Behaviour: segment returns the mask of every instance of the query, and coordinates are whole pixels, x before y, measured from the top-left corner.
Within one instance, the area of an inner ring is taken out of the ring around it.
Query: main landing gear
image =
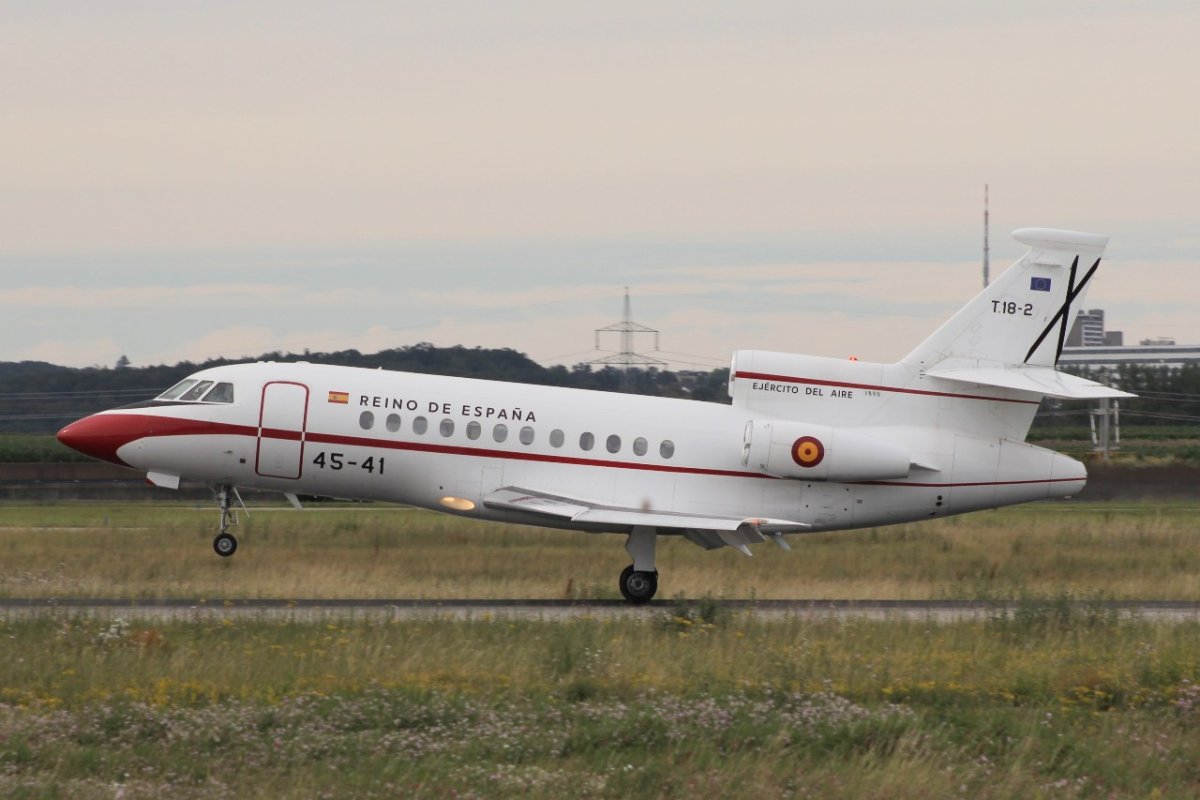
[[[626,542],[626,549],[634,562],[622,571],[619,581],[619,588],[624,598],[634,604],[643,604],[651,600],[657,591],[658,573],[655,567],[655,552],[656,532],[654,528],[637,526],[633,528]]]
[[[229,524],[238,525],[237,511],[231,508],[233,497],[245,507],[235,487],[228,485],[221,485],[215,490],[221,514],[219,532],[213,541],[213,548],[217,555],[223,557],[230,557],[236,552],[238,544],[236,537],[228,532]]]

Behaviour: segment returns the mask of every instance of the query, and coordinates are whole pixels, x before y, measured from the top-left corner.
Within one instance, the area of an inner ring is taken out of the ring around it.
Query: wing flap
[[[545,493],[518,487],[504,487],[485,496],[482,501],[487,508],[524,512],[566,521],[619,527],[640,526],[680,530],[695,530],[759,535],[757,539],[734,537],[739,541],[763,541],[761,534],[769,535],[806,530],[810,524],[783,519],[732,517],[639,509],[599,504],[590,501]]]

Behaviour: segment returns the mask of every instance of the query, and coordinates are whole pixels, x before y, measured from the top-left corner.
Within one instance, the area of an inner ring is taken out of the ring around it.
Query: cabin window
[[[533,443],[535,437],[535,433],[533,428],[529,426],[525,426],[520,429],[519,438],[520,442],[525,445],[529,445]]]
[[[478,440],[481,434],[481,426],[479,422],[475,421],[471,421],[467,424],[466,431],[467,438],[471,440]]]
[[[551,431],[549,437],[549,441],[552,446],[559,449],[564,444],[565,438],[564,432],[558,428]]]
[[[493,432],[493,437],[495,441],[499,443],[503,442],[507,439],[508,431],[507,426],[501,422],[495,425]]]
[[[585,432],[580,435],[579,444],[581,450],[589,451],[593,448],[595,439],[593,434],[589,432]]]
[[[399,415],[395,414],[389,414],[385,422],[387,430],[394,433],[399,431],[401,427],[401,419]]]
[[[215,403],[232,403],[234,400],[234,393],[233,384],[228,382],[219,382],[203,398],[204,402]]]
[[[188,378],[181,381],[164,392],[155,399],[159,400],[175,400],[181,395],[197,383],[196,379]]]
[[[413,419],[413,432],[419,435],[423,435],[427,431],[428,425],[427,419],[423,416],[419,416]]]
[[[197,401],[204,395],[213,384],[213,381],[201,381],[182,394],[178,399],[184,401]]]
[[[614,454],[619,452],[621,448],[621,438],[617,435],[609,435],[606,440],[606,448],[608,452]]]
[[[442,437],[452,437],[455,428],[455,424],[453,420],[449,418],[445,418],[440,422],[439,431]]]
[[[365,411],[360,414],[359,423],[361,428],[365,430],[370,430],[374,424],[374,414],[370,411]]]
[[[634,453],[638,456],[645,456],[648,450],[648,444],[646,439],[642,437],[639,437],[634,440],[632,447]]]
[[[662,458],[669,459],[674,455],[675,449],[674,443],[670,440],[664,440],[660,445],[659,451]]]

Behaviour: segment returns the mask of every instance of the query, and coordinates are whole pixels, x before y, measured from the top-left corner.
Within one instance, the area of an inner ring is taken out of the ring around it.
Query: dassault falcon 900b
[[[1046,229],[1022,229],[1013,235],[1030,250],[906,357],[890,364],[758,351],[735,352],[728,382],[733,405],[303,363],[247,363],[200,370],[151,401],[99,413],[70,424],[57,434],[62,443],[91,456],[144,471],[154,485],[176,489],[183,478],[213,485],[222,513],[214,547],[219,556],[232,556],[238,543],[227,530],[238,486],[296,494],[398,502],[471,517],[582,531],[623,533],[632,562],[619,577],[620,592],[631,602],[646,602],[657,592],[656,537],[677,534],[706,549],[728,546],[750,555],[749,545],[770,540],[788,550],[785,534],[843,529],[925,519],[1078,493],[1087,479],[1082,463],[1023,441],[1043,395],[1069,399],[1132,396],[1054,369],[1066,336],[1107,243],[1105,236]]]

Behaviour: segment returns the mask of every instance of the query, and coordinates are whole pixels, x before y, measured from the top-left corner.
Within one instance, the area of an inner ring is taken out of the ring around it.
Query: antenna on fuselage
[[[983,287],[986,288],[989,284],[990,280],[989,249],[989,214],[988,191],[988,184],[985,183],[983,221]]]

